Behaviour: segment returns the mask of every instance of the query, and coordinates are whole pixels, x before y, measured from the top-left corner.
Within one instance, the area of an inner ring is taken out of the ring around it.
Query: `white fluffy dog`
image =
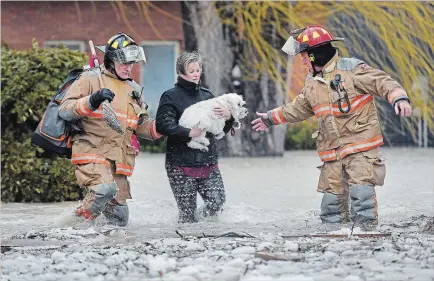
[[[211,99],[199,102],[187,108],[183,113],[179,121],[179,125],[188,128],[198,128],[202,130],[202,134],[198,137],[192,138],[187,145],[192,148],[208,151],[209,140],[205,136],[207,131],[214,134],[216,139],[221,139],[225,134],[223,130],[226,120],[222,117],[217,117],[214,112],[213,108],[217,106],[228,109],[234,119],[234,127],[239,130],[240,126],[240,119],[246,117],[248,113],[247,109],[244,106],[245,102],[241,96],[235,93],[228,93]]]

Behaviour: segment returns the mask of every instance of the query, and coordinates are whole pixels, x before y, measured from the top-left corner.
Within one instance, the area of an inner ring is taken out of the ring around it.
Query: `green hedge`
[[[317,127],[318,127],[316,119],[311,119],[301,122],[293,124],[289,124],[287,130],[285,140],[285,150],[299,150],[316,149],[316,139],[312,138],[313,133],[318,130]]]
[[[153,141],[140,138],[139,137],[140,149],[142,151],[152,153],[165,153],[167,138],[163,136],[157,140]]]
[[[42,150],[31,146],[30,142],[31,134],[36,127],[48,103],[71,69],[83,66],[87,61],[86,55],[77,51],[71,51],[65,47],[44,49],[39,47],[34,41],[31,49],[18,51],[2,46],[1,77],[1,126],[2,134],[1,151],[1,200],[7,202],[48,202],[81,199],[83,190],[79,188],[76,182],[73,169],[69,159],[63,159],[44,154]]]

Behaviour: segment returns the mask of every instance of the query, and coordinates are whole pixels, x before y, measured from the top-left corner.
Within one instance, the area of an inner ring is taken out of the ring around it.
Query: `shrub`
[[[139,141],[141,145],[141,151],[143,151],[153,153],[165,153],[166,145],[167,138],[164,136],[159,139],[155,141],[148,140],[139,138]]]
[[[315,119],[310,119],[294,124],[288,124],[285,140],[285,150],[316,149],[316,139],[312,138],[312,134],[317,130],[317,123]]]
[[[82,67],[87,61],[86,55],[77,51],[71,51],[65,47],[45,49],[39,48],[37,43],[33,41],[31,50],[10,50],[3,44],[2,48],[1,77],[1,122],[2,138],[1,147],[2,151],[1,160],[1,191],[2,201],[11,202],[46,202],[81,199],[83,190],[79,188],[76,182],[73,169],[69,159],[56,158],[46,154],[41,149],[31,146],[30,142],[31,134],[38,124],[48,103],[71,69]]]

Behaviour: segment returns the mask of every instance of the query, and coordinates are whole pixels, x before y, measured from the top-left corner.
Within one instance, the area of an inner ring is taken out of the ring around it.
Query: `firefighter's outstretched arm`
[[[406,116],[411,116],[412,110],[410,103],[410,100],[406,92],[400,84],[384,71],[371,67],[364,63],[360,63],[354,71],[354,83],[356,88],[368,94],[381,97],[389,101],[389,102],[393,107],[397,115]]]
[[[303,89],[302,93],[295,98],[292,102],[277,108],[270,110],[266,113],[256,113],[260,117],[252,121],[252,126],[253,130],[258,131],[265,131],[269,127],[273,125],[278,125],[286,123],[294,123],[302,121],[314,116],[314,113],[311,106],[305,97]]]
[[[159,139],[162,135],[157,132],[156,129],[155,124],[155,120],[150,118],[149,117],[147,111],[146,113],[142,113],[139,117],[138,125],[136,131],[136,135],[141,138],[144,138],[150,140],[154,140]]]

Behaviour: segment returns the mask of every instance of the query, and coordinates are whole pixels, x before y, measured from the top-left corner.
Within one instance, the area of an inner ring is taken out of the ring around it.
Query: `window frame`
[[[61,45],[66,45],[64,46],[68,47],[68,45],[78,45],[79,49],[77,49],[81,52],[86,52],[86,45],[85,41],[79,40],[47,40],[44,42],[44,46],[45,48],[50,47],[57,47]]]

